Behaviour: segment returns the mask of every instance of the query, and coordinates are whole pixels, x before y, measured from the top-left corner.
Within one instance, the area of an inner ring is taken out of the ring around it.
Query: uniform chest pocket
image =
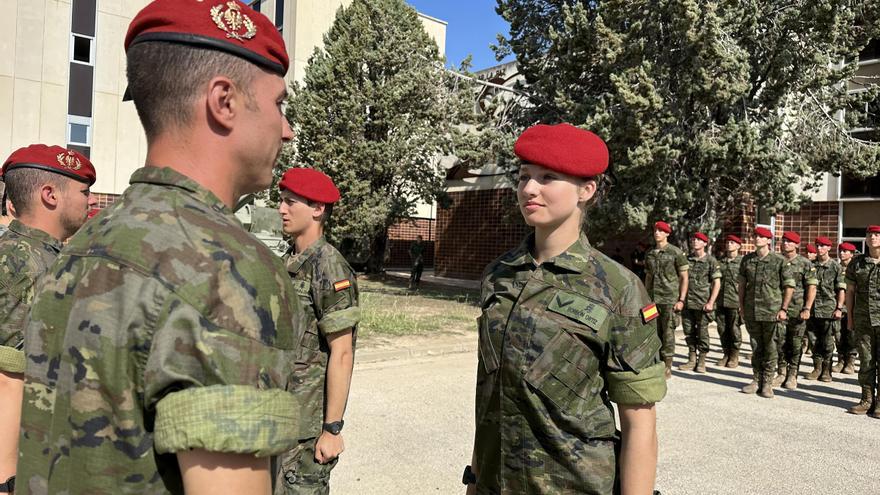
[[[592,409],[603,404],[599,397],[602,387],[602,381],[599,376],[599,361],[593,351],[577,337],[562,329],[548,342],[540,356],[531,365],[524,378],[527,383],[561,412],[571,416],[584,417],[588,416]]]

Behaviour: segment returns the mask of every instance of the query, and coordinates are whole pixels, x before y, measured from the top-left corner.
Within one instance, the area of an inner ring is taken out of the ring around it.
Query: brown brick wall
[[[487,265],[496,258],[519,244],[531,230],[524,222],[514,207],[514,192],[509,188],[449,193],[452,203],[450,208],[438,210],[435,269],[438,276],[469,279],[478,279]]]
[[[397,268],[410,267],[411,263],[409,250],[418,235],[422,236],[425,247],[424,261],[426,267],[434,267],[436,231],[436,220],[421,218],[409,218],[390,227],[388,233],[388,240],[391,244],[390,260],[386,264],[386,268]]]
[[[786,231],[795,231],[801,235],[801,254],[805,253],[805,244],[814,242],[816,237],[823,236],[829,237],[834,244],[831,251],[831,256],[836,256],[836,248],[838,241],[839,202],[814,202],[806,204],[794,212],[780,213],[776,215],[775,244],[778,252],[782,234]],[[753,233],[755,225],[755,210],[752,202],[747,200],[738,211],[732,212],[724,216],[724,234],[734,233],[744,239],[743,252],[754,252]],[[716,244],[716,250],[724,249],[720,244]]]
[[[97,198],[97,203],[95,206],[96,209],[102,209],[107,207],[114,203],[121,195],[116,194],[98,193],[93,193],[91,194]]]

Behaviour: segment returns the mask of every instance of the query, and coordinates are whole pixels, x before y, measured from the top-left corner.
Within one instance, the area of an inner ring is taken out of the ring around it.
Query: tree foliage
[[[602,204],[591,213],[591,235],[601,238],[625,229],[643,228],[657,218],[668,218],[682,231],[699,228],[717,232],[720,213],[740,205],[745,192],[769,210],[794,210],[805,199],[804,191],[816,186],[825,171],[863,177],[880,173],[880,148],[874,143],[853,137],[848,130],[875,116],[865,114],[865,101],[878,101],[877,87],[854,95],[846,91],[855,71],[858,52],[879,35],[880,2],[876,0],[607,0],[498,0],[497,12],[512,24],[509,36],[499,37],[498,56],[514,53],[532,98],[521,114],[520,128],[538,122],[567,121],[593,130],[606,139],[611,153],[610,188]]]

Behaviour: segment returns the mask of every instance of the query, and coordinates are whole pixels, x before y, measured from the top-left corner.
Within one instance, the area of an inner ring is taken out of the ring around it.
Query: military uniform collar
[[[8,225],[8,230],[21,236],[35,240],[47,246],[56,252],[60,252],[62,247],[62,243],[47,233],[39,229],[33,228],[26,225],[15,219]]]
[[[192,193],[198,200],[211,207],[226,214],[232,214],[229,207],[224,203],[213,193],[190,178],[168,167],[146,166],[135,171],[131,177],[130,182],[133,185],[139,183],[169,186],[179,188]]]
[[[590,251],[592,249],[585,233],[581,232],[578,240],[562,253],[544,262],[545,265],[551,264],[563,269],[578,273],[583,273],[585,263],[591,258]],[[503,264],[515,267],[525,265],[529,265],[538,266],[531,253],[534,243],[534,232],[527,236],[516,250],[515,250],[510,259],[500,260]]]
[[[293,273],[298,272],[306,261],[312,258],[317,251],[326,243],[324,236],[320,236],[317,240],[300,253],[294,253],[295,245],[291,247],[289,251],[290,255],[290,264],[288,267],[288,271]]]

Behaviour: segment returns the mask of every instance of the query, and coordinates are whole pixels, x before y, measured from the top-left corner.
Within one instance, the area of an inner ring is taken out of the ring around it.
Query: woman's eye
[[[520,175],[518,179],[520,183],[521,182],[524,182],[529,180],[529,177],[526,175]]]

